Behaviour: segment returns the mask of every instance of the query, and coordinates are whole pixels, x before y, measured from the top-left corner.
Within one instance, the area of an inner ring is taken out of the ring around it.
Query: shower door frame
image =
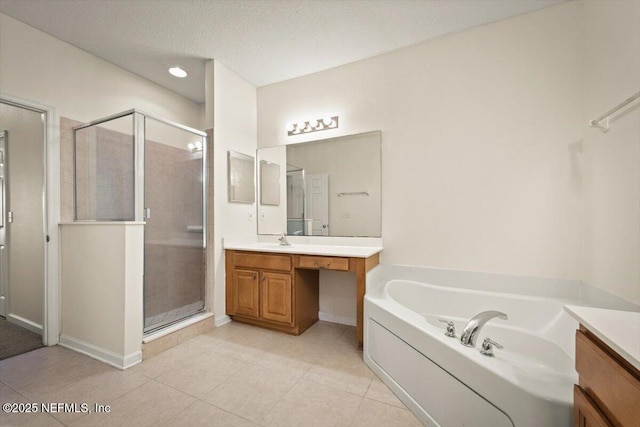
[[[134,163],[134,213],[133,222],[140,223],[145,223],[145,140],[145,117],[163,124],[177,128],[202,137],[203,144],[202,153],[203,157],[202,162],[202,209],[203,243],[202,248],[204,260],[203,307],[200,311],[166,324],[161,324],[148,329],[144,327],[144,308],[145,300],[143,296],[143,335],[150,334],[160,329],[182,321],[192,316],[207,310],[207,294],[208,290],[207,283],[208,272],[207,257],[207,215],[208,165],[207,161],[208,151],[208,141],[206,133],[182,124],[155,116],[134,108],[75,126],[73,127],[74,137],[74,175],[76,170],[75,159],[75,145],[76,131],[130,115],[133,115]],[[76,219],[75,204],[76,197],[75,178],[74,176],[74,222],[104,222],[100,220],[85,219],[81,220]],[[146,285],[144,276],[143,278],[143,292]],[[146,262],[146,251],[144,251],[144,262]],[[125,222],[132,220],[117,220]]]
[[[174,324],[207,310],[207,254],[207,185],[208,181],[207,168],[207,162],[208,142],[206,133],[190,127],[168,120],[159,118],[134,109],[134,130],[136,137],[136,153],[135,157],[136,175],[135,201],[136,213],[136,221],[145,221],[146,206],[145,201],[145,145],[146,141],[145,128],[145,119],[149,118],[157,122],[200,136],[202,140],[202,213],[202,246],[204,265],[204,277],[202,287],[203,308],[198,311],[175,320],[146,327],[143,320],[143,335],[147,335]],[[146,251],[145,249],[144,262],[146,268]],[[146,288],[146,277],[143,281],[144,288]],[[146,298],[143,298],[143,305],[146,305]],[[145,311],[143,306],[143,316],[146,316]]]

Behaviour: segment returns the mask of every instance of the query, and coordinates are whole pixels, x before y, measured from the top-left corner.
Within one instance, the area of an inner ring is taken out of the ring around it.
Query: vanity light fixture
[[[172,67],[168,69],[169,72],[172,76],[180,78],[184,78],[187,77],[187,72],[181,68],[177,66],[176,67]]]
[[[203,150],[203,146],[202,142],[198,141],[194,142],[196,143],[189,143],[187,146],[189,150],[193,153],[200,152]]]
[[[331,129],[335,129],[339,127],[339,116],[328,116],[321,119],[314,119],[306,121],[301,121],[297,123],[291,123],[286,126],[287,135],[290,136],[325,130]]]

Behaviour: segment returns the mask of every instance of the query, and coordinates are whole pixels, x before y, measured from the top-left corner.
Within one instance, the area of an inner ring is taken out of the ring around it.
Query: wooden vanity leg
[[[366,278],[365,259],[361,258],[355,259],[351,258],[357,262],[355,262],[356,284],[357,316],[356,334],[358,342],[358,348],[363,349],[363,312],[364,298],[366,287]]]

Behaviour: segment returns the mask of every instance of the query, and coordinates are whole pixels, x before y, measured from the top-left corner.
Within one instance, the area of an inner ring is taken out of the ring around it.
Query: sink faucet
[[[476,341],[481,328],[490,320],[497,317],[501,319],[508,320],[507,314],[499,311],[484,311],[471,318],[465,326],[460,338],[460,342],[464,345],[470,347],[475,347]]]
[[[291,244],[287,239],[286,234],[281,234],[280,238],[278,239],[280,242],[280,246],[291,246]]]

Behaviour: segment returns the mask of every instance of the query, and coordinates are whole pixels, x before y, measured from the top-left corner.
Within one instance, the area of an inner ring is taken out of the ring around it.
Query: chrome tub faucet
[[[508,320],[507,314],[499,311],[485,311],[476,315],[468,321],[461,335],[460,339],[460,343],[468,347],[475,347],[476,342],[481,329],[488,321],[494,318],[499,318],[504,320]]]

